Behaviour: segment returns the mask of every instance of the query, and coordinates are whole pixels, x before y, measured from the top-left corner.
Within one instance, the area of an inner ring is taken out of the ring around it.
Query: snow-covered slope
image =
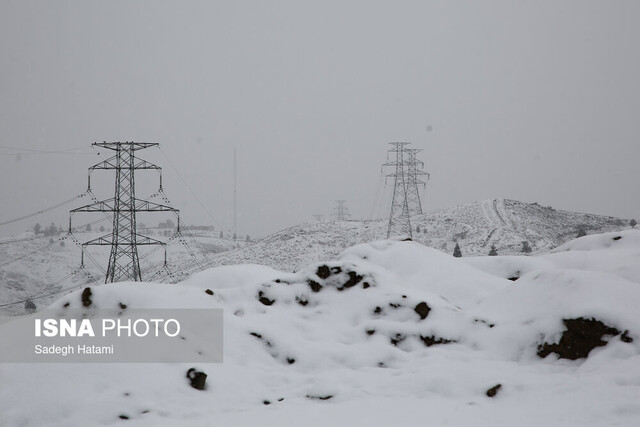
[[[522,242],[527,241],[533,253],[545,252],[563,243],[576,237],[581,229],[588,234],[600,233],[628,228],[629,221],[618,218],[558,210],[533,203],[527,203],[505,199],[492,199],[454,207],[423,215],[412,220],[414,227],[419,226],[422,233],[414,233],[414,239],[432,247],[451,253],[457,240],[461,248],[463,256],[472,255],[487,255],[494,244],[499,254],[518,254],[522,252]]]
[[[380,241],[350,247],[332,260],[312,264],[294,273],[284,273],[263,266],[247,265],[219,267],[199,273],[179,285],[155,284],[142,300],[135,284],[102,285],[94,289],[93,303],[103,306],[124,302],[128,307],[220,307],[224,309],[224,363],[196,366],[208,374],[206,390],[191,389],[184,375],[190,364],[30,365],[0,365],[0,424],[31,426],[137,425],[141,426],[196,425],[407,426],[411,425],[544,426],[634,426],[640,419],[640,320],[636,314],[640,298],[640,273],[635,267],[640,246],[640,231],[632,230],[575,240],[544,257],[492,257],[456,258],[414,242]],[[80,291],[54,302],[54,307],[81,307]],[[593,341],[599,344],[576,357],[567,351]],[[572,329],[576,324],[590,334],[601,329],[601,335],[585,339]],[[504,273],[521,268],[523,274],[515,281],[506,280]],[[590,260],[588,268],[580,268],[582,260]]]
[[[213,265],[257,264],[266,265],[284,271],[297,271],[311,263],[334,258],[345,249],[356,244],[377,240],[386,236],[386,224],[381,221],[353,221],[316,222],[299,225],[281,231],[266,238],[240,249],[218,254],[212,256]]]
[[[500,255],[521,253],[522,241],[527,241],[534,253],[543,253],[575,237],[580,228],[590,234],[627,228],[628,221],[615,218],[555,210],[551,208],[509,200],[494,199],[458,206],[418,216],[413,218],[413,240],[451,254],[457,240],[464,256],[487,254],[491,246],[495,245]],[[386,238],[387,220],[367,221],[318,222],[299,225],[279,232],[255,243],[221,239],[206,233],[190,238],[173,240],[168,249],[169,271],[160,270],[162,255],[160,250],[155,253],[155,260],[141,262],[144,280],[178,282],[211,265],[261,264],[283,271],[297,271],[312,263],[336,258],[342,250],[353,245]],[[108,246],[99,254],[100,248],[92,247],[86,257],[84,270],[78,271],[81,249],[69,238],[62,247],[57,236],[51,245],[48,238],[22,239],[9,244],[0,244],[0,313],[19,313],[24,311],[24,304],[1,308],[2,303],[22,300],[29,297],[56,292],[88,283],[87,271],[98,281],[102,281],[108,257]],[[85,241],[94,238],[99,234],[83,233],[78,235],[78,240]],[[54,295],[34,301],[40,306],[53,302]],[[237,244],[243,247],[231,251]],[[181,242],[190,244],[186,248]]]
[[[476,255],[486,255],[494,244],[499,254],[520,254],[525,240],[534,253],[542,253],[576,237],[580,228],[589,234],[628,228],[628,221],[617,218],[557,210],[547,207],[510,200],[492,199],[454,207],[425,214],[412,218],[413,240],[451,254],[457,241],[461,247],[463,256]],[[282,231],[244,248],[214,256],[214,265],[230,265],[244,263],[256,263],[287,271],[296,271],[309,263],[335,257],[340,251],[349,246],[386,237],[387,220],[359,221],[353,221],[310,223],[297,226]]]
[[[109,256],[110,247],[93,246],[86,250],[84,257],[84,264],[81,269],[81,243],[104,235],[105,233],[77,231],[72,237],[64,233],[52,236],[34,235],[31,231],[11,238],[0,239],[0,314],[20,314],[25,312],[24,303],[5,305],[13,302],[35,297],[34,302],[38,308],[46,306],[59,297],[60,292],[89,284],[103,283]],[[151,281],[159,281],[166,277],[167,281],[176,281],[189,276],[183,276],[181,269],[192,271],[202,270],[206,264],[206,256],[212,253],[230,250],[247,242],[218,238],[214,233],[185,231],[181,237],[171,238],[173,230],[154,230],[158,238],[168,242],[167,255],[171,269],[171,276],[167,278],[168,272],[162,269],[163,251],[159,246],[141,249],[141,267],[144,279]]]

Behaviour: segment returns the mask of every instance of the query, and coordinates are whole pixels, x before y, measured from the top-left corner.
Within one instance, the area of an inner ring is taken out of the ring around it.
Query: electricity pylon
[[[394,187],[392,199],[387,234],[387,239],[392,235],[405,235],[412,238],[411,215],[422,214],[422,207],[419,194],[418,185],[427,185],[419,176],[425,176],[429,177],[429,174],[423,171],[424,163],[416,159],[416,154],[423,150],[417,149],[410,149],[406,147],[410,142],[392,142],[392,148],[387,153],[395,153],[395,160],[389,161],[382,166],[384,167],[393,167],[394,172],[386,175],[386,178],[394,178]]]
[[[347,219],[347,218],[351,216],[348,211],[348,210],[345,205],[346,201],[344,200],[336,200],[336,204],[337,204],[333,211],[333,215],[335,219],[339,221],[343,221]]]
[[[395,153],[395,160],[383,164],[383,167],[394,167],[395,171],[391,174],[387,174],[385,178],[394,178],[394,185],[387,235],[387,239],[392,235],[406,235],[412,238],[412,230],[409,211],[407,194],[408,190],[408,176],[406,168],[407,164],[405,157],[405,146],[409,144],[408,142],[394,142],[389,144],[393,146],[387,153]]]
[[[422,149],[413,149],[406,148],[405,150],[407,166],[407,203],[410,216],[422,214],[423,212],[418,186],[426,187],[426,182],[419,178],[419,176],[425,176],[428,181],[430,174],[422,170],[424,167],[424,163],[416,158],[416,153],[423,151]]]
[[[146,148],[160,146],[156,143],[124,142],[104,142],[91,145],[115,151],[115,155],[89,168],[88,185],[88,191],[91,192],[91,172],[95,170],[115,170],[115,193],[113,198],[92,203],[70,211],[69,232],[71,232],[71,217],[74,213],[83,212],[102,212],[113,216],[113,232],[82,244],[83,250],[88,245],[111,246],[109,262],[106,274],[105,283],[124,281],[142,281],[138,250],[139,245],[160,245],[165,246],[165,266],[166,264],[166,243],[137,233],[136,228],[136,213],[141,212],[160,212],[167,211],[179,214],[178,210],[169,206],[135,198],[135,178],[134,174],[136,170],[157,170],[160,175],[159,193],[162,193],[162,179],[161,168],[135,156],[135,152]],[[180,223],[178,218],[178,228]]]

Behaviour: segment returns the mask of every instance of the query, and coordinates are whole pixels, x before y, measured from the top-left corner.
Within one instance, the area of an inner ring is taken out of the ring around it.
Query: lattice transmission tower
[[[405,151],[407,166],[407,203],[410,216],[422,214],[423,212],[419,189],[420,186],[426,189],[426,181],[419,177],[426,177],[427,181],[430,177],[430,174],[423,171],[424,166],[424,162],[417,159],[416,154],[424,150],[420,149],[406,148]]]
[[[82,212],[102,212],[108,216],[112,216],[113,232],[82,244],[84,257],[84,248],[91,245],[106,246],[111,246],[108,268],[106,274],[105,283],[124,281],[142,281],[138,250],[138,246],[147,245],[161,245],[165,247],[165,267],[166,265],[166,243],[137,233],[136,216],[138,212],[174,212],[178,218],[178,233],[179,231],[179,211],[170,206],[136,198],[135,189],[135,170],[156,170],[159,174],[159,188],[158,193],[163,195],[162,184],[162,168],[137,157],[134,152],[144,149],[159,146],[159,143],[126,142],[92,143],[92,145],[114,151],[113,156],[89,168],[88,181],[88,191],[91,195],[91,173],[96,170],[115,170],[115,192],[114,197],[106,200],[99,201],[93,197],[95,202],[70,211],[69,226],[70,234],[72,229],[72,214]]]
[[[393,235],[404,235],[412,238],[411,215],[422,214],[422,207],[418,187],[427,183],[418,177],[425,176],[429,177],[429,174],[423,171],[424,163],[418,160],[416,154],[423,150],[406,148],[410,142],[392,142],[392,146],[387,155],[389,160],[389,153],[393,154],[395,159],[383,164],[383,168],[392,168],[393,172],[386,175],[386,179],[393,178],[394,182],[393,192],[387,234],[387,238]]]
[[[333,216],[336,220],[341,221],[347,220],[351,215],[350,214],[347,207],[345,205],[346,201],[344,200],[336,200],[336,205],[333,210]]]

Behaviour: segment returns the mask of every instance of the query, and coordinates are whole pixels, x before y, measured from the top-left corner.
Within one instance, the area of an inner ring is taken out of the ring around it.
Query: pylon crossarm
[[[116,169],[117,167],[117,155],[115,155],[110,158],[98,163],[94,165],[89,168],[89,172],[90,172],[97,169]]]
[[[100,201],[71,210],[70,209],[70,213],[85,212],[114,212],[115,208],[113,204],[115,199],[112,198],[104,201]]]
[[[164,211],[179,212],[179,210],[167,205],[163,205],[146,200],[136,199],[135,202],[135,211],[157,212]]]
[[[110,246],[112,243],[112,237],[111,233],[106,235],[102,236],[84,243],[82,245],[83,248],[87,246],[106,245]]]
[[[140,159],[134,156],[134,160],[138,162],[134,164],[134,169],[146,169],[161,170],[162,168],[143,159]]]
[[[165,242],[148,237],[140,234],[136,234],[136,244],[139,245],[159,245],[166,246],[166,242]]]
[[[101,143],[95,142],[91,145],[115,151],[120,151],[121,147],[126,146],[128,150],[135,151],[160,145],[157,143],[144,143],[138,142],[140,143],[132,142],[103,142]]]
[[[118,156],[116,154],[110,158],[96,164],[90,167],[89,170],[90,172],[94,170],[109,170],[118,168],[117,161]],[[140,169],[161,170],[162,168],[156,165],[145,160],[134,157],[135,162],[133,168],[137,170]]]

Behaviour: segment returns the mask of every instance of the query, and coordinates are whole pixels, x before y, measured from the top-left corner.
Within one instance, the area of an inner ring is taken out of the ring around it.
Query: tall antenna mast
[[[234,196],[234,202],[233,200],[234,206],[234,211],[233,216],[234,214],[233,231],[235,237],[237,230],[237,170],[236,151],[236,147],[234,147],[234,190],[233,188]]]

